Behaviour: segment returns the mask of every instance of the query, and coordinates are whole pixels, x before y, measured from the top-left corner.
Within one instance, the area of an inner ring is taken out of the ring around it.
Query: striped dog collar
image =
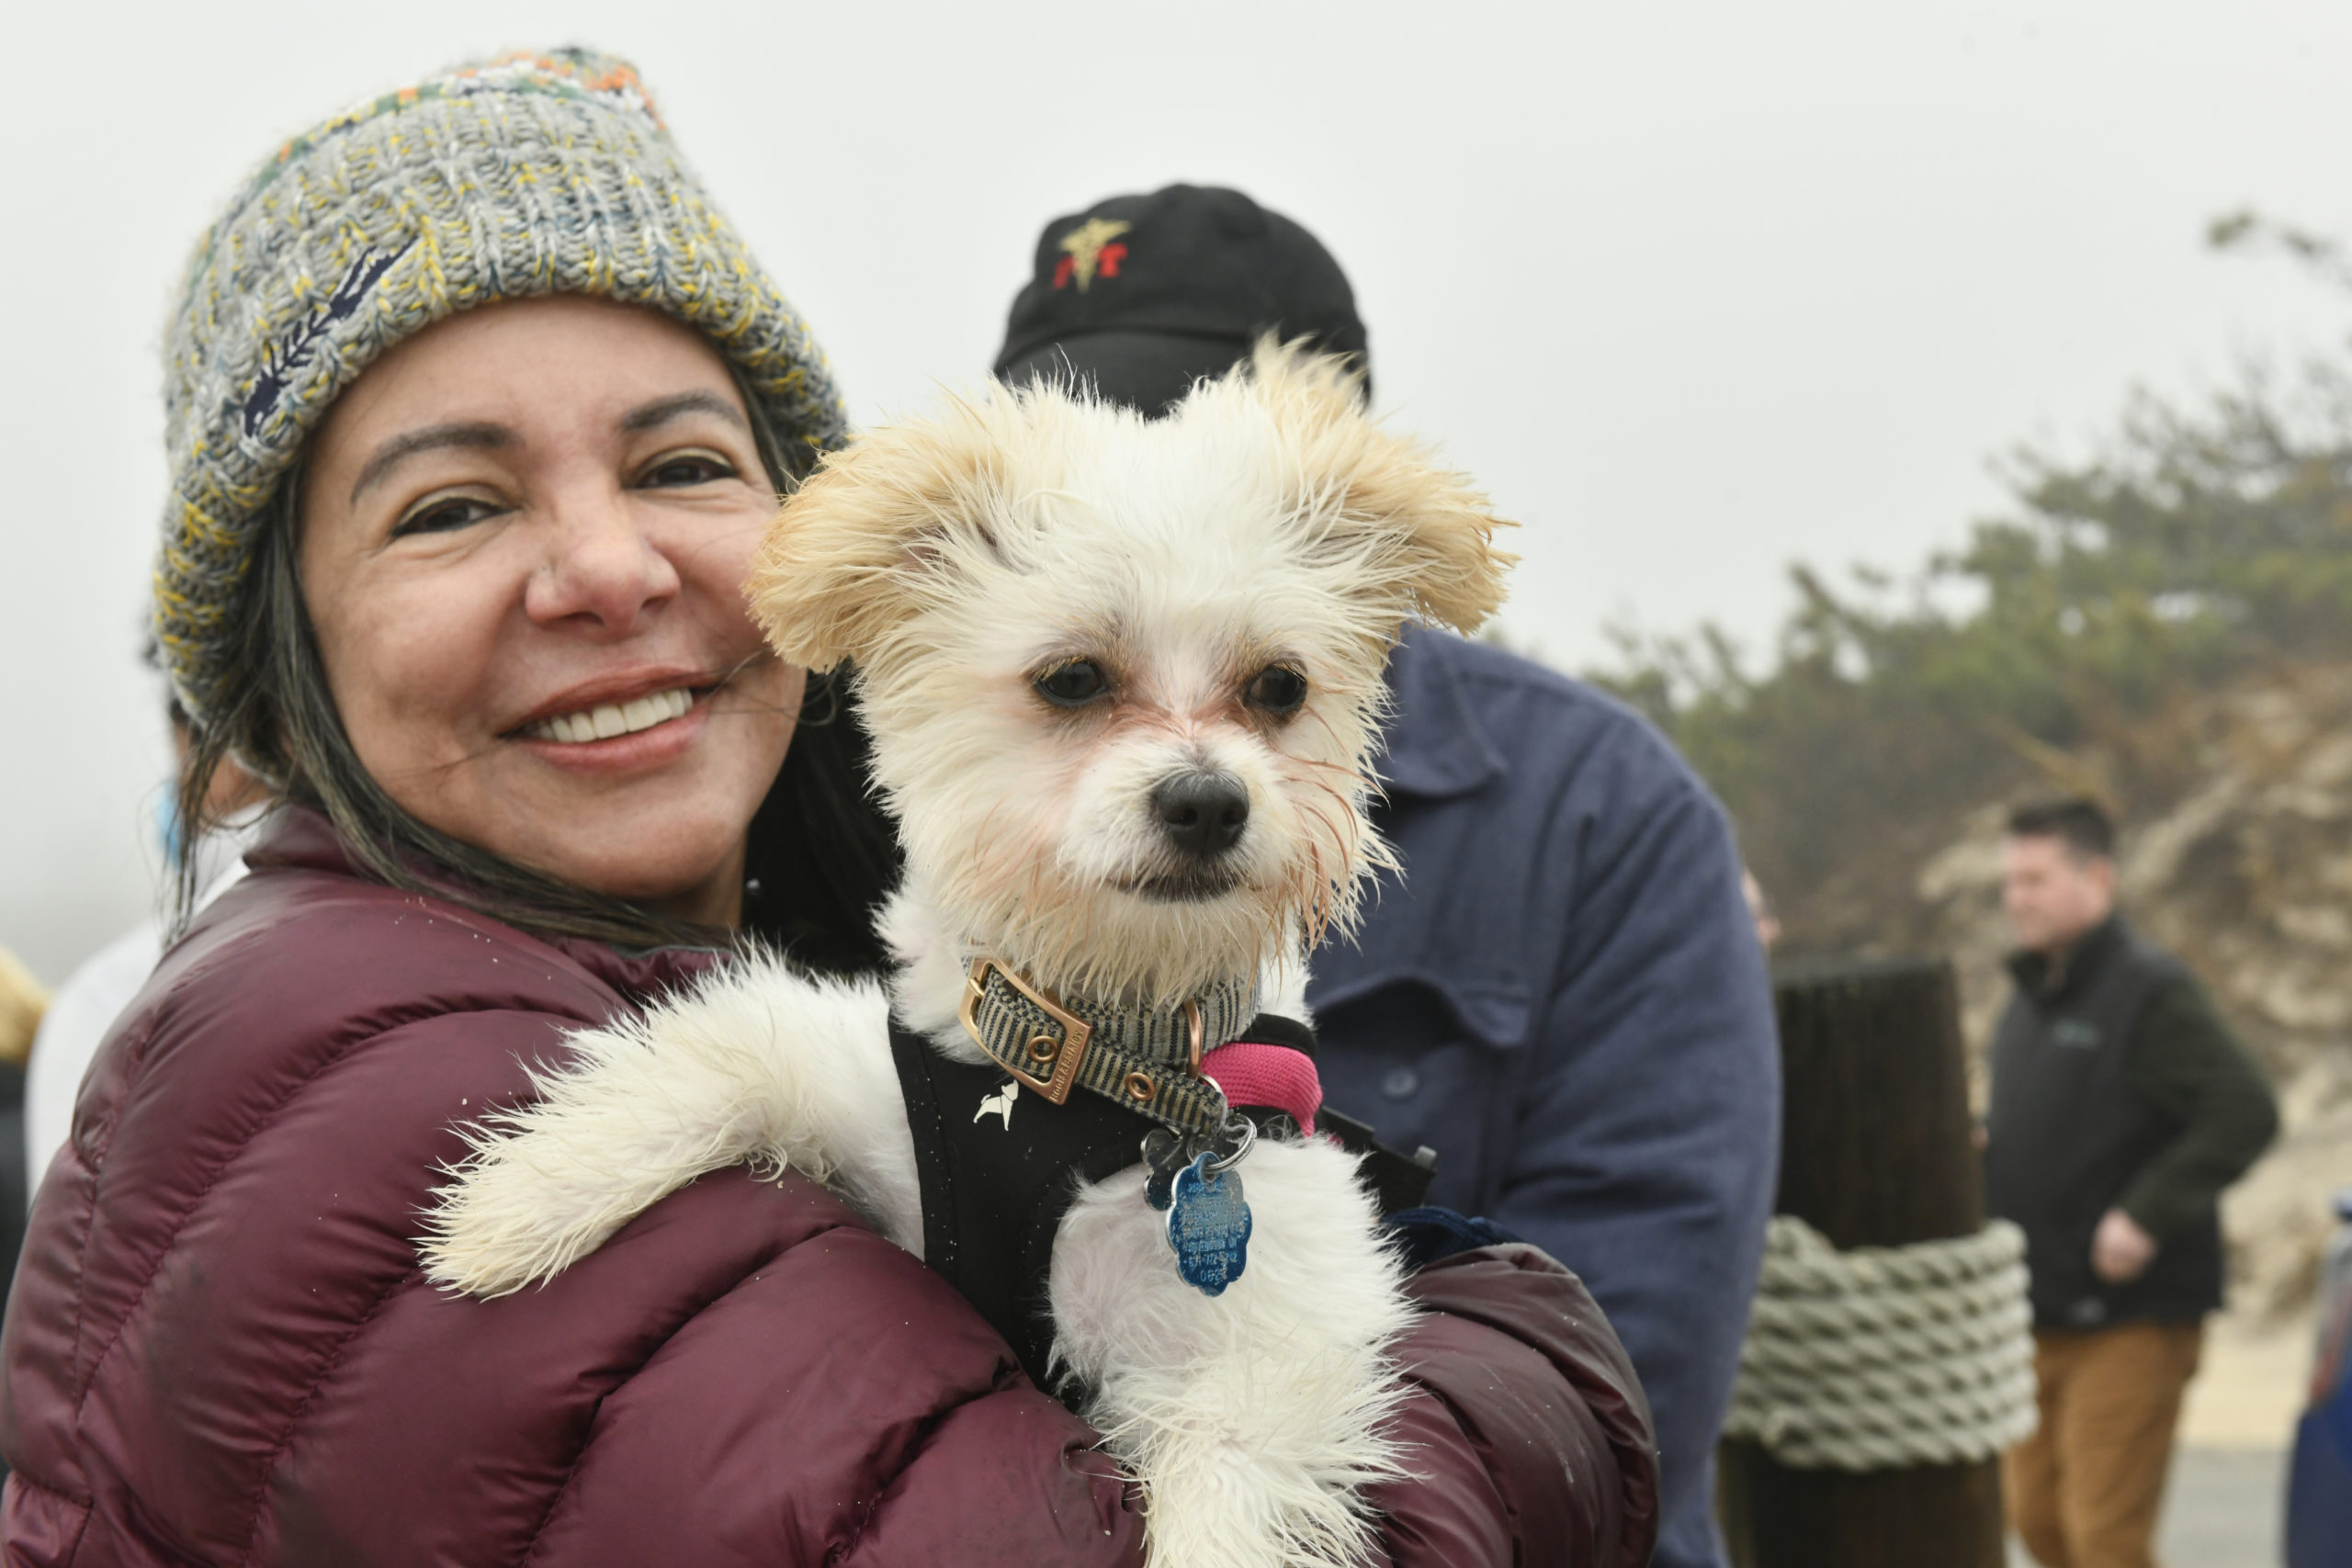
[[[1213,1133],[1225,1123],[1227,1098],[1214,1081],[1199,1075],[1201,1055],[1238,1037],[1257,1010],[1255,977],[1225,982],[1174,1010],[1103,1008],[1061,1000],[1030,984],[995,959],[981,957],[972,964],[958,1018],[983,1052],[1022,1084],[1057,1105],[1067,1101],[1073,1086],[1083,1087],[1166,1125],[1189,1133]]]

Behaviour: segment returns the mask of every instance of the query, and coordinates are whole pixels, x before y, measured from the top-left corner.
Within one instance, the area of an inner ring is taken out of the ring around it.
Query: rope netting
[[[1724,1435],[1756,1441],[1781,1462],[1796,1467],[1868,1471],[1981,1461],[2029,1436],[2037,1423],[2036,1389],[2022,1232],[1999,1220],[1971,1235],[1899,1247],[1839,1250],[1802,1220],[1781,1214],[1771,1220],[1761,1279]]]

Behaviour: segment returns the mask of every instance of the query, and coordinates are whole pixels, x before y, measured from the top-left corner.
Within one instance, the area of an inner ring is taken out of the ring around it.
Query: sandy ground
[[[2306,1396],[2313,1349],[2312,1334],[2302,1327],[2254,1329],[2227,1315],[2211,1320],[2199,1372],[2188,1389],[2178,1440],[2183,1448],[2276,1450],[2289,1447]]]
[[[2177,1451],[2158,1543],[2158,1560],[2166,1568],[2278,1568],[2287,1456],[2282,1451],[2236,1449],[2183,1449]],[[2037,1568],[2032,1559],[2013,1540],[2008,1556],[2013,1568]]]

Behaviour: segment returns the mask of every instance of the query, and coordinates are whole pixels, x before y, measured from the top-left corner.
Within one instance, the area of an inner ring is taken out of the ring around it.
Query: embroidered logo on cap
[[[1074,278],[1080,292],[1086,292],[1095,276],[1116,277],[1129,248],[1116,238],[1131,230],[1131,223],[1093,217],[1062,237],[1058,243],[1066,254],[1057,264],[1053,286],[1057,290],[1067,287]]]

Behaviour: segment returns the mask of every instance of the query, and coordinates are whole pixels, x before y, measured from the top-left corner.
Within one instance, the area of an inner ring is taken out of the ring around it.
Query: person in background
[[[0,1305],[5,1303],[25,1233],[28,1189],[20,1188],[22,1162],[13,1156],[23,1147],[26,1136],[26,1058],[53,1002],[35,976],[6,948],[0,948]],[[0,1462],[0,1477],[6,1474],[6,1462]]]
[[[52,998],[28,969],[7,950],[0,947],[0,1062],[22,1066]]]
[[[2199,1358],[2203,1317],[2223,1304],[2223,1257],[2216,1201],[2275,1136],[2278,1111],[2263,1073],[2181,962],[2136,935],[2117,910],[2113,823],[2094,801],[2073,798],[2023,807],[2011,815],[2002,849],[2004,907],[2020,948],[2008,963],[2016,988],[1995,1033],[1985,1145],[1987,1209],[2024,1229],[2031,1282],[2041,1422],[2037,1432],[2005,1456],[2004,1488],[2013,1529],[2047,1568],[2148,1568],[2178,1410]]]
[[[1581,1275],[1623,1338],[1651,1401],[1663,1461],[1661,1568],[1699,1568],[1723,1560],[1712,1516],[1713,1451],[1747,1315],[1776,1179],[1780,1100],[1778,1050],[1762,953],[1742,892],[1742,865],[1722,810],[1670,746],[1631,711],[1588,687],[1494,648],[1416,626],[1403,633],[1386,672],[1394,701],[1376,818],[1405,868],[1367,900],[1361,931],[1314,954],[1311,990],[1327,1103],[1374,1126],[1385,1144],[1439,1151],[1430,1202],[1484,1216],[1549,1251]],[[1244,358],[1263,332],[1356,357],[1370,389],[1367,333],[1340,265],[1306,229],[1235,191],[1183,186],[1109,199],[1046,225],[993,368],[1007,382],[1060,377],[1153,416]]]
[[[168,921],[160,915],[141,921],[86,958],[61,986],[43,1019],[26,1070],[23,1115],[24,1198],[28,1204],[57,1150],[70,1133],[74,1102],[85,1074],[110,1026],[146,981],[163,953]],[[242,856],[257,830],[264,791],[232,760],[225,760],[208,784],[205,820],[219,824],[198,844],[188,915],[201,909],[244,874]],[[175,694],[165,698],[176,773],[186,769],[193,740],[188,715]],[[178,860],[181,824],[175,789],[164,793],[159,838],[167,865]],[[160,667],[160,651],[151,640],[144,656],[149,665]]]
[[[1769,955],[1776,947],[1781,935],[1781,925],[1777,913],[1767,894],[1751,871],[1742,869],[1742,892],[1759,944]]]

